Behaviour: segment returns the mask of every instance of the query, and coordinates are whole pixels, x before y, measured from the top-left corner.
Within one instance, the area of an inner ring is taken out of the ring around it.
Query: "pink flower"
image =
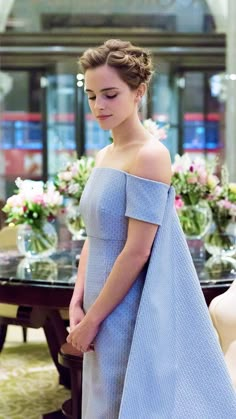
[[[179,195],[178,194],[175,198],[175,207],[177,210],[183,207],[184,206],[184,202],[183,201]]]
[[[221,199],[218,203],[218,206],[225,209],[231,209],[232,205],[232,204],[229,200],[225,199],[222,200]]]
[[[44,196],[39,194],[36,195],[32,197],[32,202],[40,205],[44,205],[45,204],[44,200]]]
[[[198,183],[198,179],[197,176],[191,176],[187,179],[187,183],[191,184]]]
[[[206,172],[204,173],[199,173],[198,180],[201,185],[205,185],[207,182],[207,174]]]
[[[218,197],[222,194],[223,188],[222,187],[218,185],[218,187],[217,185],[214,191],[215,196]]]
[[[184,167],[181,163],[175,162],[172,165],[172,171],[173,175],[175,173],[183,173],[185,172],[185,168]]]

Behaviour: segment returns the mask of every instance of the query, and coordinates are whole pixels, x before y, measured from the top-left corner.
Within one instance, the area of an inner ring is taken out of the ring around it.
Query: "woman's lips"
[[[98,114],[97,119],[102,120],[104,120],[110,117],[112,115],[99,115]]]

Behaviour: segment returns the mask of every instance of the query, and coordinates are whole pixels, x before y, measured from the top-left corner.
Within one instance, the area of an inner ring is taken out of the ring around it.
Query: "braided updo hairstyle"
[[[132,89],[136,89],[142,83],[149,84],[153,72],[152,61],[150,53],[139,47],[134,46],[131,42],[117,39],[111,39],[96,48],[91,48],[86,50],[79,60],[79,62],[81,69],[85,74],[88,69],[92,69],[106,64],[115,69],[118,73],[121,79]]]

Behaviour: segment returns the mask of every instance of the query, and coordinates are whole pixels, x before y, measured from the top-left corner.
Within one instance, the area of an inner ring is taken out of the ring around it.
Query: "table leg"
[[[63,413],[62,414],[62,410],[58,410],[58,411],[51,412],[46,414],[43,414],[42,419],[65,419],[65,417]]]
[[[49,350],[55,365],[59,373],[59,383],[63,385],[68,388],[70,388],[70,375],[69,370],[58,363],[58,354],[61,346],[66,340],[68,333],[63,320],[60,315],[59,310],[50,310],[43,327],[44,331],[47,341]]]
[[[0,324],[0,352],[1,352],[4,345],[5,340],[7,332],[7,329],[8,325],[6,324]]]

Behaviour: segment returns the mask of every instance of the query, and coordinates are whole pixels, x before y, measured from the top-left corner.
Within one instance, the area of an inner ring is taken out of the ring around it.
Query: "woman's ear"
[[[145,83],[141,83],[137,89],[136,94],[137,103],[138,102],[140,102],[142,98],[145,94],[147,89],[147,87]]]

